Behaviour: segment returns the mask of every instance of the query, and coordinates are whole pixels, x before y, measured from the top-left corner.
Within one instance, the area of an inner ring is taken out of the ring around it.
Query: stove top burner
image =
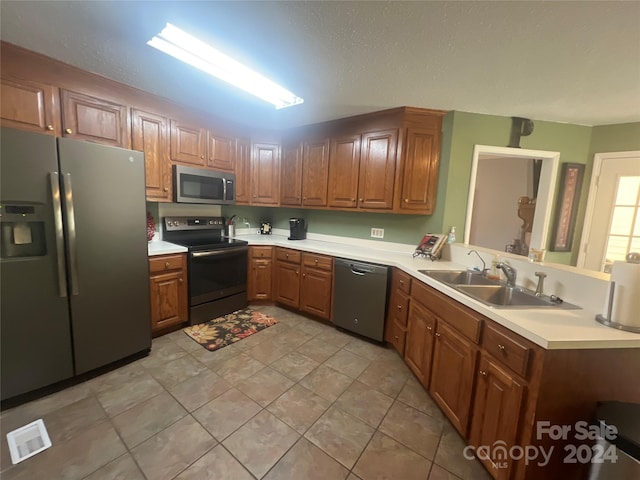
[[[247,241],[231,238],[224,236],[225,226],[225,221],[224,217],[165,217],[163,220],[163,239],[169,242],[175,243],[186,247],[191,251],[201,250],[220,249],[249,245]]]

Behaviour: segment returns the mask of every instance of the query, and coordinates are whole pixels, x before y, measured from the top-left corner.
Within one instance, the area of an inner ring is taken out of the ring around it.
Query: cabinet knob
[[[481,375],[486,377],[487,374],[486,371],[479,370],[481,371],[479,372]]]
[[[181,278],[183,277],[179,278],[179,283],[183,283],[183,278]]]
[[[497,346],[499,351],[504,352],[505,352],[505,346],[500,344],[498,344],[498,346]]]
[[[169,188],[168,190],[168,187],[164,187],[163,190],[164,192],[168,192]]]
[[[285,255],[287,259],[289,258],[289,254],[288,253],[286,254]]]
[[[53,125],[47,125],[46,128],[49,131],[53,131],[54,129]]]
[[[302,276],[304,278],[306,278],[306,274],[304,272]]]
[[[306,200],[307,198],[308,197],[303,197],[303,200]]]
[[[400,310],[402,310],[402,305],[397,305],[397,309]]]
[[[253,198],[256,198],[256,195],[253,195]]]
[[[65,131],[65,133],[70,134],[74,133],[73,132],[71,128],[66,128]]]
[[[403,280],[401,280],[399,281],[400,285],[404,285],[405,281]]]
[[[352,198],[351,201],[354,202],[357,200],[354,198]]]
[[[297,269],[295,272],[296,275],[299,275],[299,271]]]
[[[165,262],[165,268],[169,268],[170,266],[170,262]]]
[[[363,198],[361,198],[360,197],[359,202],[363,202]]]
[[[407,199],[406,197],[404,200],[405,203],[408,203],[409,201],[408,197]]]
[[[316,259],[314,260],[316,265],[318,264],[318,259]]]
[[[399,338],[396,334],[394,337],[396,340],[399,340]]]
[[[437,336],[435,337],[439,337],[442,335],[439,333],[434,334]]]
[[[426,327],[428,331],[432,331],[432,327],[430,326],[428,326]]]
[[[200,158],[203,159],[204,159],[204,155],[200,155]]]

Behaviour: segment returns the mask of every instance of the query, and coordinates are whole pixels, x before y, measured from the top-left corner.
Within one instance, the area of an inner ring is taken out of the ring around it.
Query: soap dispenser
[[[454,226],[452,226],[450,231],[448,235],[448,243],[451,244],[455,243],[456,239],[456,227]]]
[[[493,280],[500,280],[500,276],[498,271],[497,269],[497,265],[500,261],[499,256],[495,254],[492,260],[491,269],[489,273],[487,274],[487,278]]]

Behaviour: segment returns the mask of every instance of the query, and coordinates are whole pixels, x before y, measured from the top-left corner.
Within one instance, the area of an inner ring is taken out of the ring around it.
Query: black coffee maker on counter
[[[307,227],[305,220],[301,218],[289,218],[290,230],[290,236],[287,238],[290,240],[302,240],[306,239]]]

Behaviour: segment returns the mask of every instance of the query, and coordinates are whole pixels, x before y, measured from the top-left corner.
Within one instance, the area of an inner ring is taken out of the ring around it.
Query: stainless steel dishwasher
[[[334,297],[333,323],[337,326],[369,338],[379,341],[383,340],[388,284],[388,266],[359,262],[347,259],[337,258],[335,262]]]

